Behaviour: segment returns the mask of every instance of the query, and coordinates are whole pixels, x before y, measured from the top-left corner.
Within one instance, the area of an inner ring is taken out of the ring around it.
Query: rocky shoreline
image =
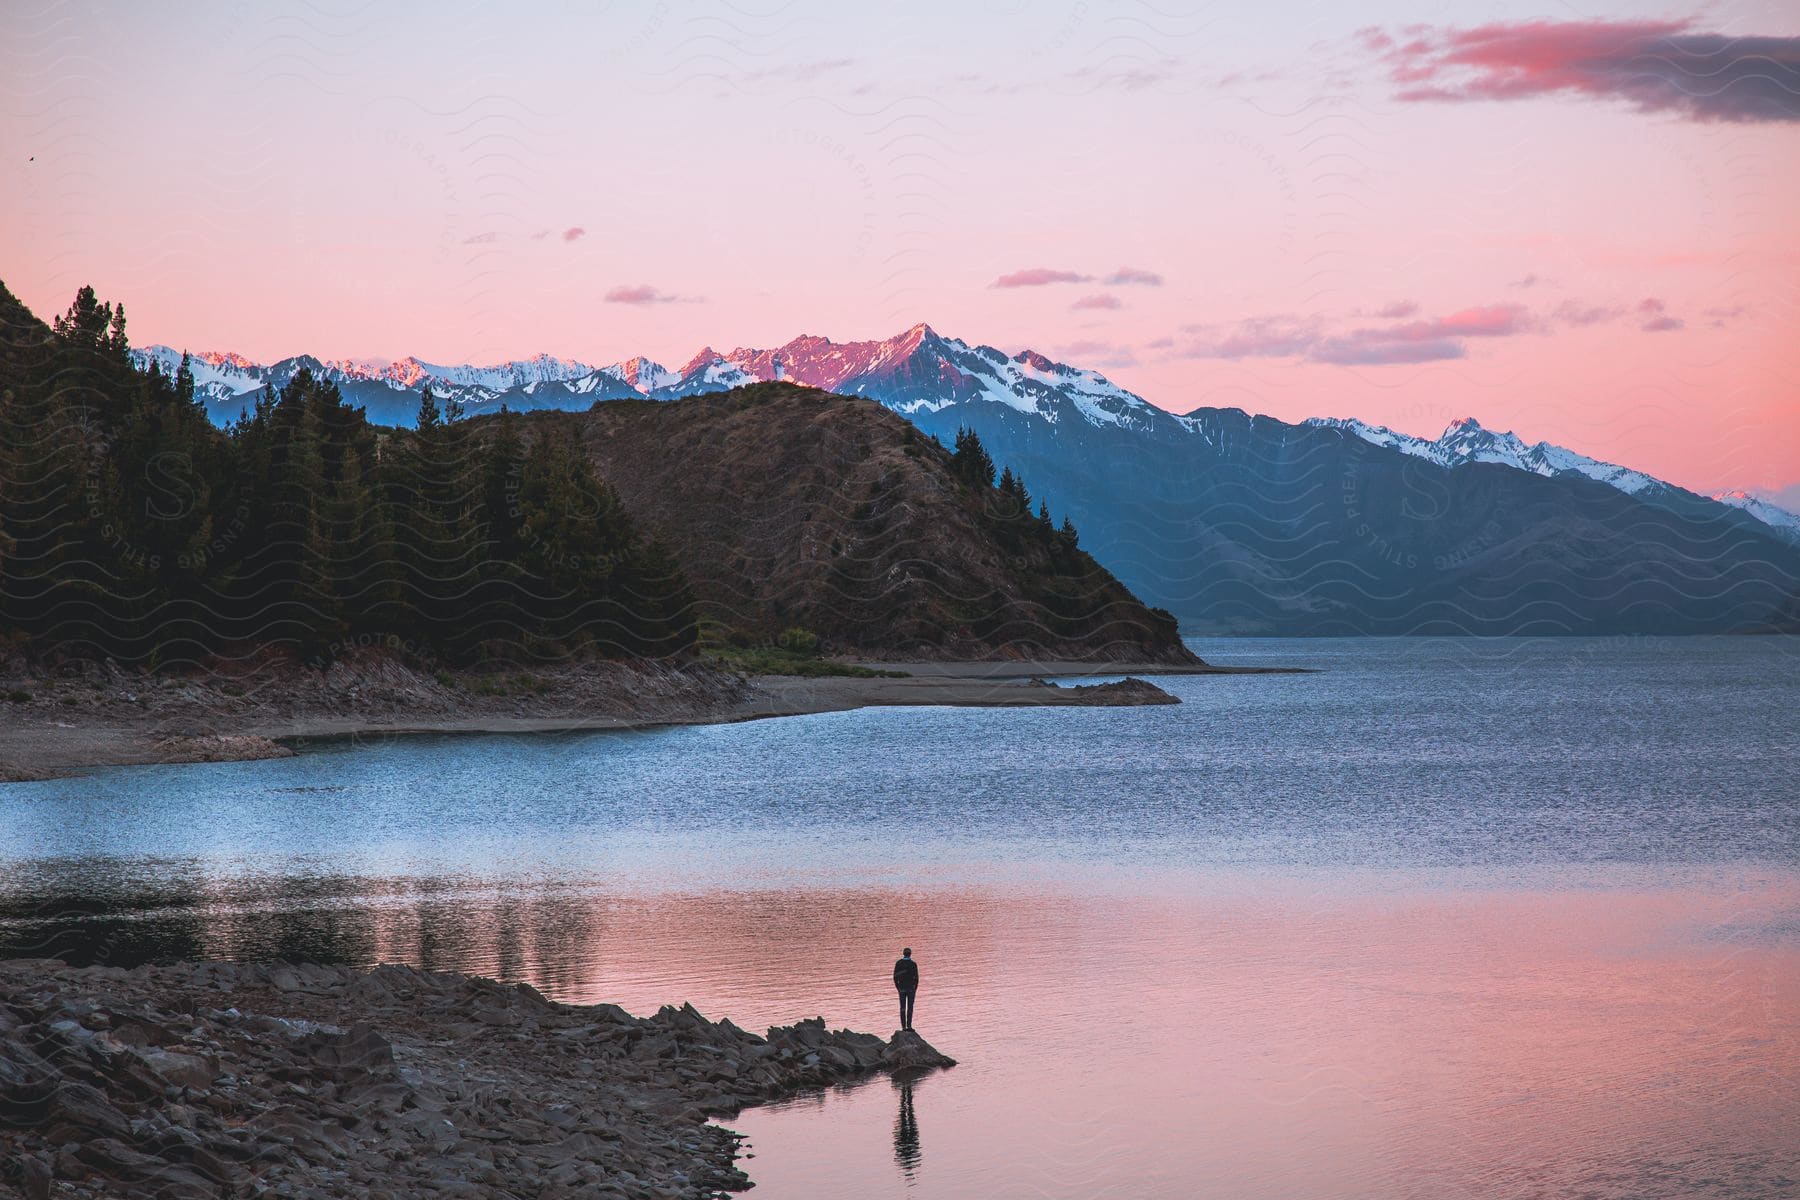
[[[409,1198],[714,1197],[752,1185],[734,1163],[739,1136],[711,1122],[760,1103],[881,1073],[918,1073],[955,1064],[911,1032],[889,1040],[804,1021],[757,1036],[684,1006],[639,1019],[612,1005],[556,1004],[528,986],[389,964],[368,970],[322,965],[195,963],[134,968],[71,967],[55,960],[0,960],[0,1193],[30,1198],[175,1197]]]

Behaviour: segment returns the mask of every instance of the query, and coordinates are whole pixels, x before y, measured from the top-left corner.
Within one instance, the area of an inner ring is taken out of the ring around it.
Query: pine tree
[[[177,370],[174,383],[177,402],[187,406],[198,408],[202,407],[196,397],[196,387],[189,354],[184,351]]]
[[[472,465],[466,428],[461,422],[445,423],[429,386],[422,391],[418,420],[395,458],[394,479],[388,492],[394,499],[396,555],[403,592],[403,609],[410,609],[411,626],[428,643],[457,658],[464,655],[474,634],[468,619],[478,591],[482,536],[478,525],[480,480]]]
[[[111,305],[99,301],[92,286],[84,285],[78,291],[75,299],[65,313],[54,318],[53,330],[65,343],[75,348],[94,350],[111,349],[110,337],[115,321],[114,311]],[[118,319],[117,329],[121,338],[123,333],[122,312]]]
[[[955,440],[955,448],[952,454],[950,466],[953,475],[968,485],[979,490],[985,490],[994,487],[995,465],[975,431],[965,427],[959,427]]]
[[[573,422],[545,416],[526,427],[516,413],[472,420],[424,391],[416,431],[380,432],[329,383],[302,369],[278,392],[268,387],[222,432],[207,417],[188,355],[170,372],[154,361],[141,374],[129,366],[124,313],[84,288],[51,330],[0,289],[0,635],[48,649],[166,665],[279,646],[321,665],[355,635],[400,633],[424,653],[461,661],[480,653],[655,655],[690,652],[695,642],[694,596],[673,557],[639,535],[613,490],[595,475]],[[977,440],[968,461],[984,459]]]

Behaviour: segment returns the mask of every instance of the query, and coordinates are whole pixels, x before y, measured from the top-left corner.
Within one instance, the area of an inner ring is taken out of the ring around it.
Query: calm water
[[[0,787],[0,951],[118,962],[197,955],[406,961],[528,980],[565,1000],[617,1000],[642,1011],[681,998],[750,1027],[815,1014],[865,1030],[894,1027],[890,961],[909,943],[923,964],[917,1026],[964,1065],[904,1087],[883,1080],[742,1115],[760,1195],[970,1197],[1798,1196],[1800,1177],[1800,640],[1748,638],[1591,641],[1230,641],[1195,643],[1209,659],[1322,667],[1321,675],[1172,679],[1181,707],[1110,710],[875,710],[724,727],[562,737],[426,739],[344,746],[277,762],[116,770],[82,780]]]

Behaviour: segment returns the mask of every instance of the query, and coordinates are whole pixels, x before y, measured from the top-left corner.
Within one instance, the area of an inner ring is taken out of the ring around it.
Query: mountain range
[[[640,357],[603,367],[548,356],[485,367],[295,357],[264,366],[218,352],[191,357],[197,388],[215,422],[230,423],[266,384],[279,388],[303,366],[329,379],[378,423],[410,424],[423,385],[473,415],[501,408],[579,410],[609,400],[672,400],[767,381],[783,381],[876,401],[947,443],[962,426],[977,430],[997,460],[1025,474],[1035,497],[1080,525],[1084,545],[1147,601],[1175,612],[1193,630],[1314,634],[1710,632],[1770,627],[1800,612],[1800,516],[1746,493],[1702,496],[1637,471],[1460,419],[1433,441],[1353,420],[1321,417],[1295,424],[1227,408],[1171,413],[1090,371],[1028,351],[1011,355],[916,326],[890,339],[842,343],[807,335],[774,349],[702,350],[676,370]],[[160,345],[133,353],[172,369],[181,354]]]

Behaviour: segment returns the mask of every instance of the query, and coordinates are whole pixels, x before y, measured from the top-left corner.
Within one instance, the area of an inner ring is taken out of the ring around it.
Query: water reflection
[[[899,710],[567,740],[444,739],[254,763],[158,768],[0,788],[0,952],[110,963],[202,957],[410,963],[528,981],[562,1001],[613,1001],[640,1013],[681,999],[750,1029],[822,1014],[833,1027],[892,1029],[892,951],[905,942],[931,947],[930,1041],[963,1064],[926,1082],[872,1083],[743,1114],[731,1124],[755,1139],[758,1194],[800,1197],[1322,1197],[1531,1194],[1792,1196],[1800,1168],[1800,822],[1794,807],[1800,674],[1774,669],[1767,639],[1662,640],[1651,645],[1305,644],[1291,661],[1331,668],[1318,676],[1169,680],[1185,703],[1151,710]],[[915,1088],[930,1087],[934,1170],[923,1174]]]
[[[914,1088],[911,1080],[896,1079],[894,1085],[899,1093],[899,1108],[894,1130],[894,1151],[896,1161],[909,1185],[913,1180],[921,1159],[919,1134],[914,1107]]]

